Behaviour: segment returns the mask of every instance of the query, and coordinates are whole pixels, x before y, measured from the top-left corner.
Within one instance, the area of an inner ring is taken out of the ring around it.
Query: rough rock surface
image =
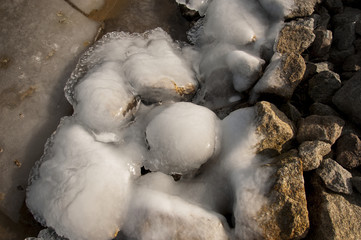
[[[299,156],[301,157],[303,166],[303,171],[308,171],[313,170],[319,167],[324,156],[330,152],[331,150],[331,144],[321,141],[304,141],[299,147]]]
[[[298,109],[293,105],[289,102],[287,102],[281,106],[280,110],[285,113],[287,117],[295,123],[297,123],[298,120],[301,119],[302,116]]]
[[[298,142],[301,143],[305,141],[309,141],[318,140],[326,142],[332,144],[336,143],[335,142],[342,133],[342,129],[344,125],[344,121],[338,117],[334,116],[325,116],[311,115],[299,121],[299,127],[297,137]]]
[[[333,37],[332,32],[332,31],[326,29],[320,28],[319,28],[314,31],[315,35],[315,39],[312,45],[311,52],[312,55],[317,58],[322,58],[322,59],[326,58],[327,60],[328,56],[328,53],[331,47]]]
[[[347,169],[351,169],[357,167],[361,165],[361,141],[358,137],[357,135],[350,133],[351,134],[346,134],[339,138],[337,142],[337,154],[336,161],[345,168]]]
[[[351,180],[352,174],[345,169],[335,161],[329,158],[324,160],[323,160],[320,167],[316,170],[316,172],[321,178],[325,184],[327,188],[335,192],[347,194],[352,194],[352,187]]]
[[[306,67],[305,62],[302,56],[298,54],[293,53],[289,53],[283,54],[275,53],[271,60],[271,62],[266,69],[264,74],[261,78],[257,83],[253,89],[251,98],[254,100],[262,93],[274,94],[286,98],[290,98],[298,84],[300,83],[305,72]]]
[[[289,19],[299,17],[303,17],[311,15],[314,11],[314,6],[315,8],[316,4],[321,2],[321,0],[309,0],[305,1],[301,0],[295,0],[293,9],[290,14],[289,14],[284,18]]]
[[[361,71],[360,71],[346,82],[343,87],[336,92],[332,100],[333,102],[339,110],[348,115],[348,117],[352,120],[357,124],[361,125],[361,110],[360,112],[361,106]]]
[[[302,22],[298,21],[293,21],[286,24],[280,31],[276,45],[276,50],[281,53],[296,53],[301,54],[305,50],[311,45],[315,38],[315,34],[313,33],[313,29]]]
[[[330,192],[326,190],[318,176],[313,175],[310,182],[311,182],[307,197],[309,205],[310,221],[311,226],[309,234],[307,235],[307,239],[314,240],[342,240],[346,239],[355,240],[361,239],[360,223],[361,215],[361,198],[360,194],[355,193],[352,195],[341,195]]]
[[[337,73],[330,71],[324,71],[317,74],[309,80],[309,88],[308,92],[311,98],[316,102],[326,103],[330,103],[332,100],[333,95],[340,87],[341,89],[341,81],[339,76]]]
[[[263,138],[260,142],[257,151],[261,152],[265,150],[275,150],[281,152],[284,144],[293,138],[295,133],[295,128],[292,122],[288,119],[284,113],[279,110],[276,106],[266,101],[263,101],[256,104],[257,117],[256,128],[257,133]]]
[[[311,115],[315,115],[326,116],[330,115],[335,116],[339,116],[339,115],[333,108],[328,105],[322,103],[316,102],[312,104],[309,109]]]
[[[277,169],[275,175],[276,180],[268,195],[269,203],[263,206],[259,212],[256,220],[263,232],[264,239],[299,239],[305,236],[308,230],[309,226],[308,214],[304,183],[301,159],[297,155],[297,150],[292,150],[277,157],[274,163]]]

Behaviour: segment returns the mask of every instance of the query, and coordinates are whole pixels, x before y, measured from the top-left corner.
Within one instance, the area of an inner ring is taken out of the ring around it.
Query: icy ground
[[[111,239],[118,234],[137,239],[171,239],[177,237],[184,239],[251,239],[258,234],[259,230],[253,218],[264,202],[263,196],[271,169],[262,166],[266,161],[255,153],[255,147],[262,137],[255,130],[255,111],[253,107],[236,110],[221,119],[212,111],[242,100],[244,91],[250,90],[258,79],[266,62],[270,60],[273,53],[273,42],[284,15],[290,10],[285,1],[265,1],[255,2],[250,0],[208,1],[191,1],[193,8],[201,7],[206,15],[190,32],[194,47],[183,43],[174,42],[166,32],[159,28],[140,34],[117,32],[107,34],[84,53],[65,87],[66,97],[75,109],[72,116],[63,118],[57,130],[46,143],[44,155],[34,167],[29,180],[30,185],[27,190],[27,205],[39,222],[54,229],[59,235],[72,239]],[[230,227],[226,220],[225,215],[235,216]],[[142,167],[152,172],[141,175]],[[278,8],[274,8],[270,2],[277,3]]]

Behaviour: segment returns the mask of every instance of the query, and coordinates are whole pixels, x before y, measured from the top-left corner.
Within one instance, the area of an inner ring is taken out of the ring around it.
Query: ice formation
[[[290,8],[287,1],[216,0],[210,1],[178,1],[206,15],[189,33],[195,46],[174,43],[167,33],[158,28],[140,35],[121,32],[108,33],[83,55],[65,87],[66,96],[74,108],[73,116],[64,118],[56,131],[45,146],[45,152],[41,160],[36,164],[30,177],[27,193],[27,205],[34,215],[43,225],[53,228],[60,235],[72,239],[113,239],[118,233],[125,238],[148,239],[172,239],[176,236],[182,239],[252,239],[260,233],[253,218],[264,202],[264,195],[271,169],[263,166],[266,160],[255,154],[255,147],[260,140],[255,129],[255,111],[253,107],[233,111],[221,121],[212,110],[225,107],[242,99],[241,93],[251,89],[261,74],[265,64],[273,53],[272,48],[276,30],[280,27],[280,21]],[[233,215],[235,227],[229,228],[224,215]],[[141,166],[153,172],[141,176]],[[193,99],[193,103],[185,102]]]

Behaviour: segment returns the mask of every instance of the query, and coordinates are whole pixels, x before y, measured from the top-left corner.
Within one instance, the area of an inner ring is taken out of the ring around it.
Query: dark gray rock
[[[311,115],[329,116],[331,115],[334,116],[339,116],[339,115],[333,108],[328,105],[322,103],[316,102],[312,104],[309,109]]]
[[[325,0],[324,3],[324,4],[329,11],[333,14],[341,13],[343,10],[343,5],[342,0]]]
[[[331,71],[324,71],[317,74],[309,80],[309,86],[308,93],[312,100],[316,102],[327,103],[328,103],[332,102],[332,98],[334,94],[337,90],[341,88],[341,82],[340,78],[338,74]]]
[[[344,63],[342,67],[343,70],[347,72],[355,72],[360,70],[361,68],[361,53],[359,53],[354,55],[353,55],[346,58]]]
[[[356,123],[356,124],[361,125],[361,110],[360,112],[361,106],[361,71],[359,71],[350,79],[345,83],[343,87],[336,92],[332,100],[336,107],[342,112],[348,115],[348,117]]]
[[[356,34],[361,35],[361,20],[358,20],[356,23],[355,30]]]
[[[337,154],[336,161],[345,168],[347,169],[351,169],[357,167],[361,165],[361,141],[358,137],[357,135],[350,133],[351,134],[346,134],[341,137],[337,140]]]
[[[298,109],[293,105],[289,102],[288,102],[284,104],[280,107],[280,109],[289,119],[295,123],[297,123],[297,121],[301,119],[302,116]]]
[[[316,23],[315,24],[315,28],[319,28],[320,27],[326,29],[327,29],[330,21],[331,17],[326,8],[321,6],[318,10],[318,16],[319,14],[320,18],[318,18]]]
[[[352,174],[345,169],[335,161],[329,158],[323,160],[320,166],[316,171],[317,175],[319,175],[325,184],[327,188],[333,191],[338,193],[351,194],[353,193],[352,186],[351,182]]]
[[[313,170],[319,167],[324,156],[331,152],[331,144],[321,141],[304,141],[299,147],[299,155],[302,159],[303,171],[308,171]]]
[[[321,179],[316,174],[312,176],[309,186],[307,198],[308,202],[310,217],[310,221],[311,227],[306,239],[313,240],[343,240],[348,239],[353,240],[357,240],[361,239],[360,223],[361,215],[361,196],[357,193],[350,195],[343,195],[331,192],[325,189]]]
[[[338,139],[342,132],[342,129],[345,123],[341,118],[334,116],[324,116],[312,115],[299,120],[299,126],[297,135],[297,139],[299,143],[306,141],[313,141],[318,140],[326,142],[332,144]]]
[[[361,19],[361,10],[356,8],[346,7],[345,7],[343,12],[335,15],[332,18],[332,23],[335,28],[337,27],[345,24],[348,23],[356,22]]]
[[[355,48],[353,45],[351,48],[344,50],[339,50],[333,47],[331,47],[329,60],[334,64],[341,65],[341,67],[347,57],[351,56],[355,54]]]
[[[354,43],[355,48],[358,54],[359,53],[361,52],[361,38],[359,38],[355,40]]]
[[[352,178],[351,179],[352,185],[354,186],[359,193],[361,193],[361,177],[354,177]]]
[[[356,37],[356,30],[355,32],[356,27],[356,23],[354,22],[348,22],[350,23],[346,23],[335,28],[334,33],[334,41],[335,45],[338,50],[346,50],[351,48],[352,46],[353,48],[353,42],[355,41]]]
[[[304,79],[308,79],[315,75],[315,74],[319,73],[323,71],[333,71],[334,67],[332,63],[330,62],[324,61],[326,62],[317,62],[319,63],[307,62],[306,65],[306,70],[304,75]]]
[[[332,42],[333,37],[332,36],[332,31],[322,28],[317,28],[314,32],[316,36],[311,48],[311,55],[316,58],[326,59],[328,58],[328,54],[330,50]]]

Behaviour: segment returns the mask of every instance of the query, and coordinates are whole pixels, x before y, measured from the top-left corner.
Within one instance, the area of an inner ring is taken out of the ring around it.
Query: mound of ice
[[[111,239],[117,232],[124,222],[125,212],[127,208],[131,177],[127,163],[131,161],[127,156],[118,151],[115,146],[98,142],[80,125],[72,117],[63,121],[52,141],[52,147],[48,150],[43,162],[36,171],[38,177],[33,180],[27,191],[27,204],[37,218],[47,226],[54,228],[59,235],[72,239]]]
[[[182,174],[198,169],[204,163],[213,156],[216,150],[219,136],[218,119],[216,115],[208,109],[191,103],[182,102],[171,105],[167,107],[156,116],[148,125],[146,129],[146,138],[150,148],[150,158],[145,163],[145,167],[153,171],[160,171],[169,174],[177,173]]]

